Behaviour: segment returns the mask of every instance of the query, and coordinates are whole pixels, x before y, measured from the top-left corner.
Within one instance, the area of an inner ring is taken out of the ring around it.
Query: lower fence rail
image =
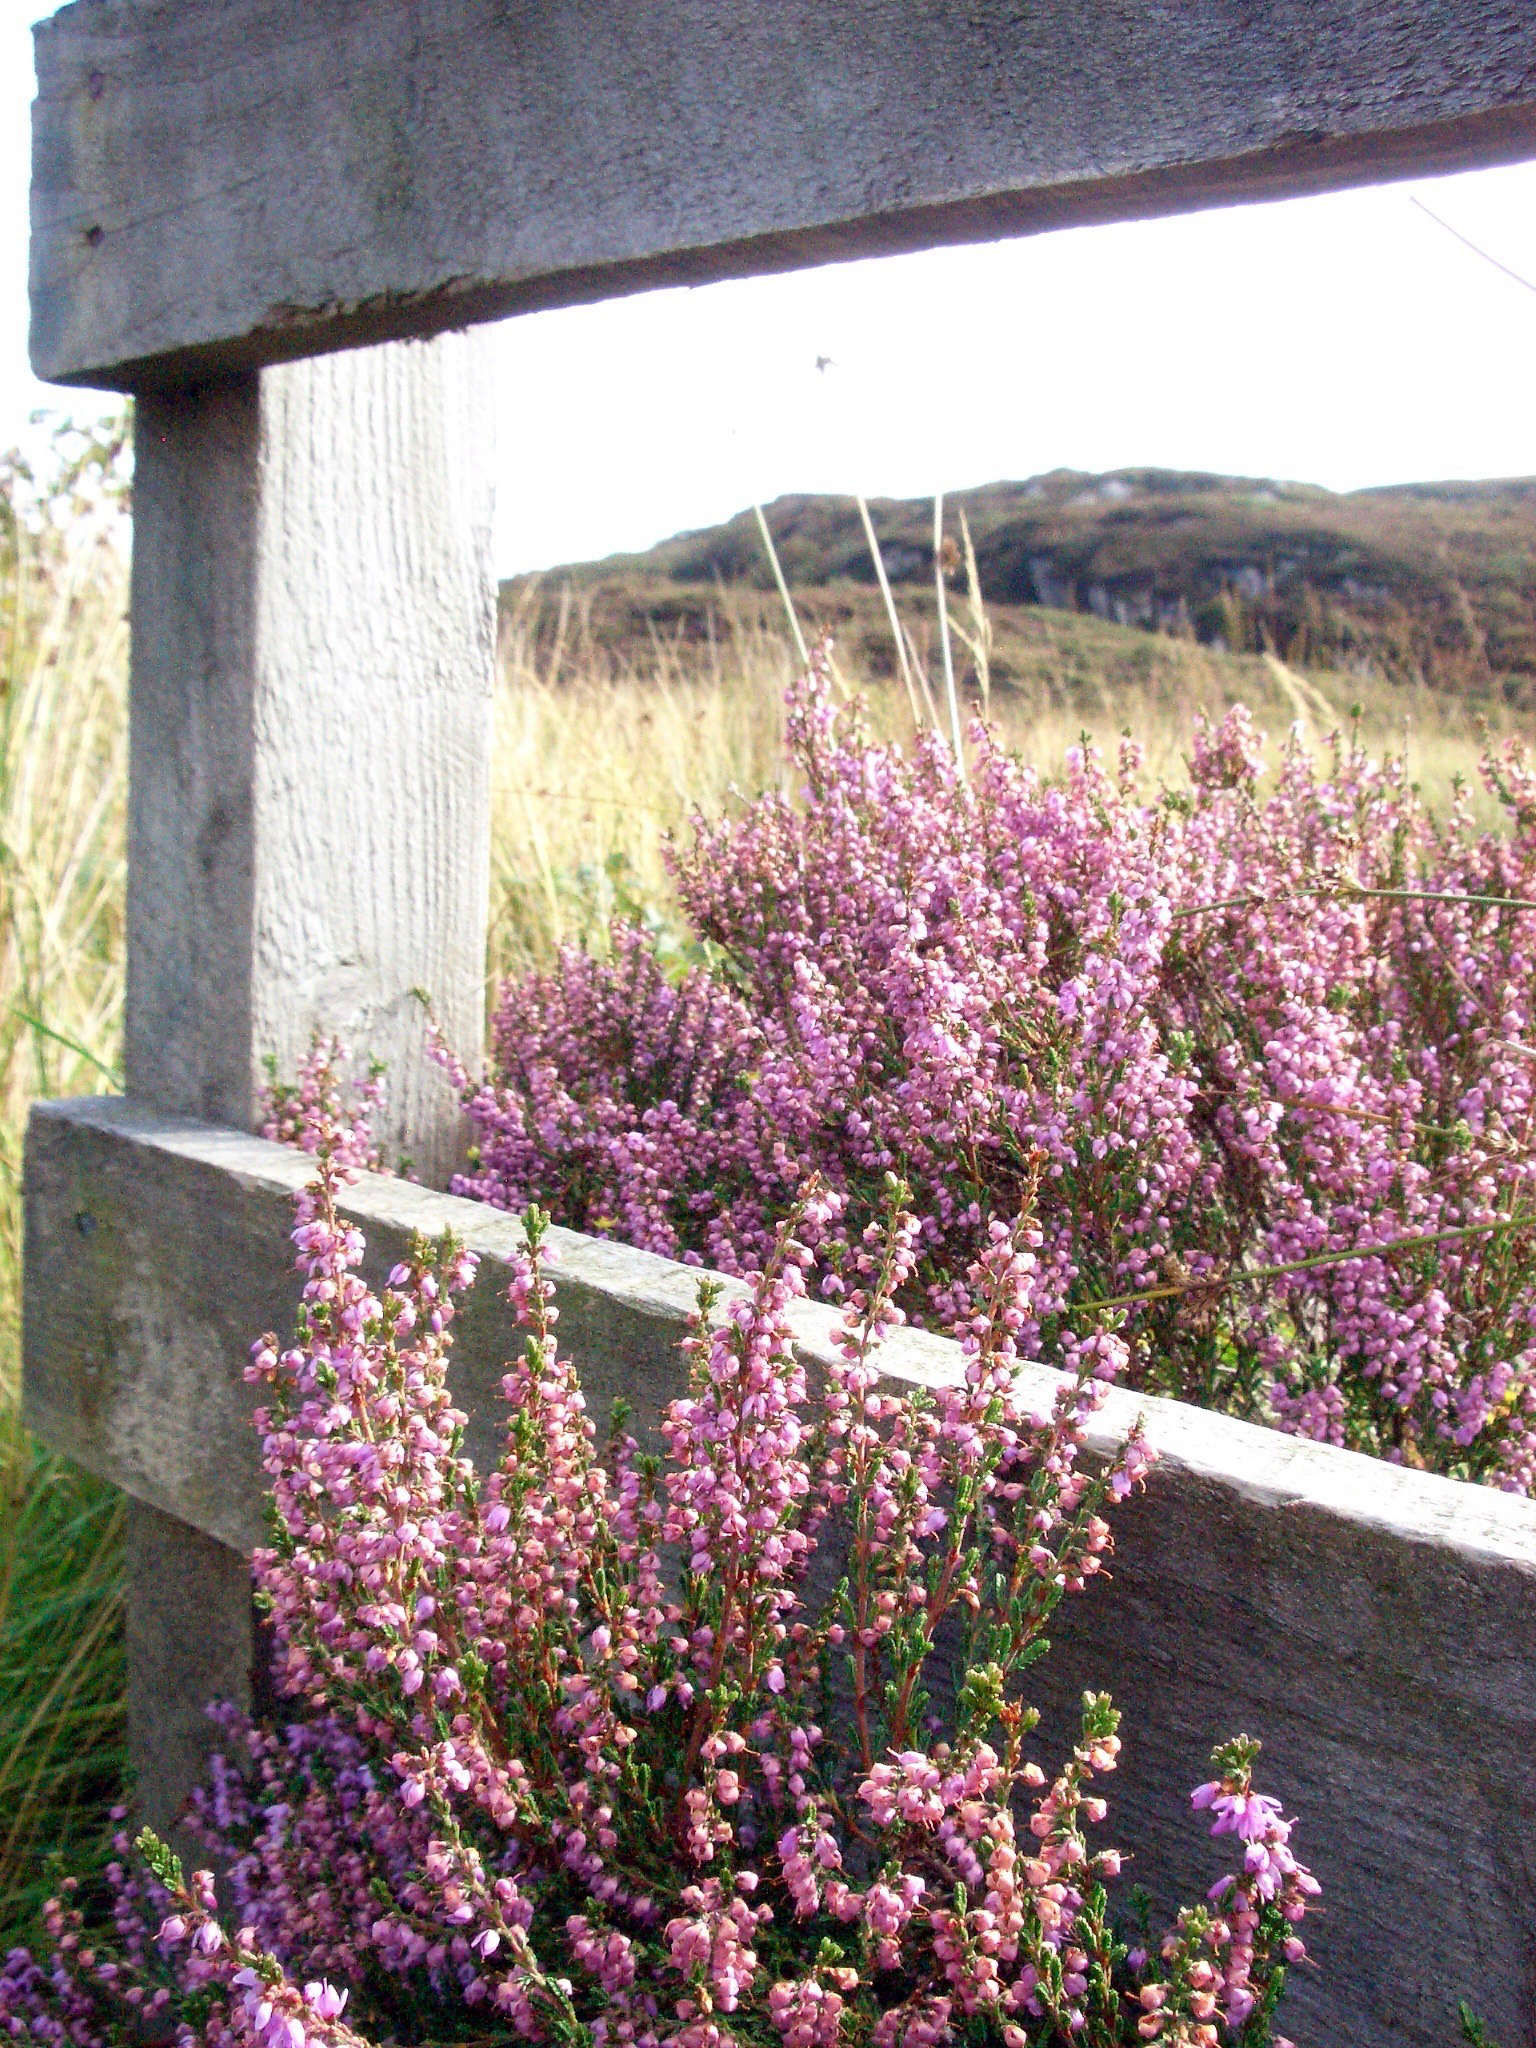
[[[1064,1605],[1050,1657],[1032,1673],[1045,1758],[1070,1741],[1083,1690],[1110,1690],[1123,1711],[1121,1768],[1107,1784],[1112,1838],[1158,1903],[1199,1895],[1221,1867],[1187,1800],[1215,1741],[1242,1731],[1264,1742],[1263,1782],[1299,1819],[1295,1847],[1323,1882],[1323,1909],[1307,1931],[1316,1969],[1295,1972],[1286,1998],[1285,2030],[1312,2048],[1452,2047],[1464,1996],[1506,2048],[1536,2037],[1536,1503],[1400,1468],[1180,1405],[1113,1389],[1089,1436],[1103,1455],[1142,1417],[1158,1458],[1146,1494],[1117,1511],[1113,1573]],[[291,1196],[309,1176],[303,1156],[241,1133],[165,1117],[118,1098],[41,1104],[31,1116],[27,1155],[25,1353],[26,1418],[40,1436],[131,1495],[130,1683],[133,1738],[147,1810],[168,1813],[206,1745],[196,1710],[209,1690],[249,1697],[251,1640],[245,1556],[262,1537],[262,1479],[243,1368],[253,1337],[289,1323],[299,1294],[288,1242]],[[700,1274],[643,1252],[554,1230],[561,1345],[579,1366],[596,1415],[622,1393],[646,1426],[681,1384],[677,1349]],[[522,1240],[512,1217],[376,1175],[352,1188],[344,1206],[367,1234],[370,1267],[387,1272],[417,1234],[453,1230],[483,1261],[458,1323],[451,1382],[477,1463],[498,1456],[503,1362],[513,1342],[500,1272]],[[932,1384],[958,1369],[957,1345],[903,1330],[883,1353],[891,1380]],[[832,1311],[800,1303],[795,1330],[808,1361],[831,1356]],[[199,1570],[169,1585],[165,1559],[192,1554]],[[1057,1376],[1033,1367],[1043,1395]]]

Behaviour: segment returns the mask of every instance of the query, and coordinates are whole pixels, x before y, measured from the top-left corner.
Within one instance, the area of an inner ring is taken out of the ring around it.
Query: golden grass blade
[[[923,721],[918,703],[906,633],[898,616],[881,548],[876,535],[867,502],[861,494],[856,500],[891,630],[898,666],[907,694],[914,730],[922,730]]]
[[[952,651],[944,570],[943,493],[938,493],[934,500],[933,557],[938,621],[951,740],[958,775],[962,786],[967,782],[967,775]]]
[[[971,633],[965,639],[975,664],[983,718],[990,717],[990,680],[992,637],[992,623],[983,598],[974,546],[965,510],[962,505],[958,509],[967,582],[967,594],[971,620]]]
[[[802,666],[809,665],[809,652],[789,590],[763,508],[755,503],[753,508],[761,536]]]

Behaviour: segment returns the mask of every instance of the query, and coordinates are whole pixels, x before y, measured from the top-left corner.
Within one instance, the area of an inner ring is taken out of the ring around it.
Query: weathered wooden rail
[[[1038,1671],[1045,1759],[1067,1738],[1082,1689],[1110,1689],[1126,1710],[1123,1768],[1109,1784],[1112,1838],[1134,1849],[1137,1873],[1162,1897],[1198,1895],[1220,1866],[1184,1801],[1216,1739],[1243,1729],[1266,1742],[1265,1782],[1303,1817],[1297,1843],[1324,1881],[1327,1908],[1309,1937],[1320,1971],[1296,1988],[1291,2030],[1316,2043],[1453,2040],[1452,1990],[1473,1994],[1506,2042],[1519,2040],[1533,1946],[1531,1812],[1536,1809],[1536,1504],[1396,1468],[1168,1402],[1112,1392],[1091,1441],[1104,1452],[1143,1414],[1160,1459],[1145,1498],[1120,1510],[1114,1578],[1069,1603],[1053,1655]],[[31,1418],[49,1439],[177,1524],[190,1525],[211,1554],[233,1558],[262,1539],[261,1472],[242,1367],[251,1335],[290,1316],[298,1291],[287,1240],[291,1196],[309,1174],[303,1156],[227,1129],[167,1118],[118,1099],[39,1108],[29,1142],[28,1348],[50,1366],[33,1384]],[[682,1382],[676,1348],[700,1275],[639,1251],[555,1231],[561,1342],[579,1363],[597,1415],[621,1391],[649,1421]],[[515,1341],[499,1275],[521,1235],[514,1218],[387,1177],[369,1177],[348,1198],[381,1276],[417,1233],[451,1228],[481,1254],[484,1266],[457,1327],[452,1386],[470,1417],[469,1451],[486,1468],[499,1454],[501,1368]],[[203,1640],[210,1619],[208,1581],[177,1566],[140,1583],[135,1625],[141,1675],[156,1644]],[[203,1737],[196,1692],[161,1713],[157,1795],[193,1766]],[[886,1348],[891,1379],[930,1384],[956,1367],[956,1345],[903,1331]],[[829,1356],[832,1312],[803,1302],[795,1320],[807,1356]]]
[[[203,1698],[249,1691],[253,1651],[246,1559],[257,1495],[239,1371],[249,1337],[290,1308],[282,1199],[303,1166],[248,1133],[264,1054],[291,1063],[316,1025],[342,1029],[392,1063],[396,1143],[441,1177],[460,1141],[453,1106],[421,1058],[415,988],[425,985],[466,1057],[479,1044],[487,889],[492,608],[488,456],[471,346],[446,327],[649,286],[1536,155],[1536,9],[1510,0],[778,0],[82,0],[39,27],[32,242],[33,363],[43,377],[137,392],[126,1101],[39,1110],[28,1160],[27,1411],[43,1432],[130,1492],[130,1738],[152,1817],[169,1816],[204,1747]],[[1165,1818],[1213,1737],[1241,1724],[1271,1741],[1275,1782],[1307,1815],[1306,1845],[1330,1885],[1317,1984],[1300,1995],[1315,2042],[1446,2042],[1452,1992],[1469,1990],[1507,2044],[1536,2038],[1536,1877],[1525,1841],[1536,1755],[1536,1509],[1154,1403],[1163,1476],[1126,1521],[1117,1584],[1084,1600],[1051,1671],[1056,1716],[1077,1686],[1109,1681],[1130,1712],[1121,1819],[1158,1889],[1187,1882],[1194,1835]],[[656,1399],[692,1277],[611,1248],[570,1247],[565,1328],[595,1375],[625,1369]],[[356,1199],[382,1253],[414,1222],[452,1218],[494,1261],[510,1225],[397,1183],[369,1182]],[[502,1349],[485,1279],[460,1346],[461,1390],[487,1430],[486,1375]],[[894,1369],[937,1369],[944,1349],[904,1338]]]
[[[143,386],[643,288],[1519,158],[1532,152],[1532,26],[1526,0],[1016,0],[546,0],[89,0],[39,32],[32,275],[34,360],[41,376]]]

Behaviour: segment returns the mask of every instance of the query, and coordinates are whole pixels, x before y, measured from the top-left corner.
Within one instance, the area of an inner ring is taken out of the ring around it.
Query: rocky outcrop
[[[1156,470],[1130,470],[1096,477],[1070,471],[958,493],[947,500],[947,531],[958,540],[962,512],[971,534],[981,588],[989,604],[1044,606],[1317,668],[1372,669],[1389,678],[1536,706],[1536,480],[1416,485],[1335,495],[1314,486]],[[784,497],[767,510],[769,523],[791,587],[804,591],[841,583],[873,585],[874,571],[856,507],[850,499]],[[722,526],[677,537],[644,554],[574,569],[574,580],[653,574],[676,584],[770,583],[754,516],[746,512]],[[870,507],[892,583],[932,585],[932,503],[881,500]]]

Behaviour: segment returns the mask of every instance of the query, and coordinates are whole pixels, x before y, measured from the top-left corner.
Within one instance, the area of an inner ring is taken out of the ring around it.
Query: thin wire
[[[1519,1217],[1504,1216],[1484,1224],[1462,1226],[1324,1253],[1282,1264],[1251,1268],[1239,1268],[1224,1275],[1183,1279],[1139,1292],[1107,1297],[1069,1305],[1069,1314],[1131,1306],[1187,1294],[1212,1294],[1260,1281],[1323,1268],[1354,1263],[1477,1236],[1488,1235],[1502,1229],[1521,1227]]]
[[[1526,290],[1536,293],[1536,282],[1507,265],[1442,217],[1415,195],[1410,195],[1410,203],[1466,248]]]

